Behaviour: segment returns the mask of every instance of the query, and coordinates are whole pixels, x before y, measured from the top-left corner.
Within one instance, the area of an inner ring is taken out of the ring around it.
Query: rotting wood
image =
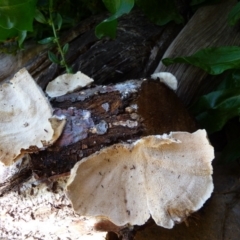
[[[85,220],[81,217],[75,215],[69,201],[64,194],[64,188],[67,178],[67,174],[74,164],[82,158],[104,147],[118,142],[135,140],[142,136],[152,134],[160,134],[172,131],[186,131],[193,132],[197,127],[195,122],[185,109],[173,91],[158,81],[154,80],[132,80],[117,85],[99,86],[85,89],[79,92],[66,95],[53,100],[52,104],[55,109],[55,113],[60,112],[69,116],[67,120],[66,130],[58,141],[51,147],[37,154],[32,154],[30,163],[25,170],[31,170],[33,174],[32,178],[23,184],[19,178],[17,183],[14,181],[8,181],[1,185],[1,191],[0,206],[1,214],[0,237],[11,239],[17,239],[21,238],[28,239],[35,237],[47,239],[67,239],[68,236],[72,239],[77,239],[77,236],[85,236],[90,233],[95,235],[94,231],[92,232],[93,225],[92,220]],[[71,117],[74,110],[76,115],[80,113],[80,118],[85,119],[87,135],[82,134],[86,137],[73,143],[76,139],[71,135],[68,127],[78,123]],[[84,109],[86,115],[81,115]],[[46,231],[40,230],[47,227]],[[98,235],[99,239],[104,235]]]
[[[133,80],[124,83],[106,87],[99,86],[63,96],[53,100],[52,104],[55,109],[55,114],[67,114],[67,124],[63,133],[59,140],[52,146],[45,151],[32,155],[32,159],[33,171],[39,176],[49,176],[70,171],[74,164],[83,158],[88,156],[104,147],[124,141],[132,141],[147,135],[168,133],[172,131],[185,131],[192,132],[196,130],[196,123],[186,110],[173,91],[158,81],[143,81]],[[75,136],[78,130],[80,135]],[[86,118],[82,122],[81,118]],[[81,129],[78,128],[81,123]],[[79,140],[76,140],[78,136]]]

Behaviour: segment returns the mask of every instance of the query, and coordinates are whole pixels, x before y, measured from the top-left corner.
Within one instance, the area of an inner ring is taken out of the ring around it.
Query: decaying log
[[[150,75],[156,67],[166,49],[182,28],[182,25],[170,24],[162,27],[156,25],[151,22],[139,11],[134,11],[130,14],[124,16],[119,20],[117,38],[113,40],[104,38],[100,40],[96,38],[94,31],[96,25],[106,18],[106,14],[97,15],[83,21],[79,25],[65,33],[62,37],[62,44],[69,43],[69,51],[66,57],[68,64],[72,67],[74,72],[79,70],[91,77],[99,84],[113,83],[130,79],[145,77]],[[43,89],[49,81],[63,73],[64,69],[55,64],[51,63],[48,57],[47,52],[51,46],[47,45],[37,45],[33,43],[29,43],[25,45],[25,50],[20,52],[13,56],[4,54],[0,54],[0,82],[4,80],[9,79],[21,68],[25,67]],[[56,51],[53,47],[52,51]]]
[[[230,46],[239,45],[240,39],[239,27],[231,27],[228,23],[227,19],[230,11],[237,2],[234,0],[230,0],[228,1],[222,1],[221,3],[200,8],[193,16],[169,47],[164,54],[163,58],[169,57],[172,58],[182,56],[188,56],[203,48],[208,47]],[[179,87],[176,93],[183,101],[187,106],[203,94],[210,91],[220,81],[212,77],[207,77],[208,74],[199,68],[185,64],[174,64],[167,67],[160,62],[155,72],[164,71],[168,71],[175,75],[179,81]]]
[[[0,185],[1,195],[0,202],[1,214],[0,237],[10,239],[32,239],[36,237],[46,239],[69,239],[77,239],[77,235],[85,236],[90,231],[83,226],[84,222],[91,225],[91,220],[85,220],[74,214],[70,204],[64,193],[64,186],[66,182],[68,173],[75,163],[90,154],[115,143],[132,141],[146,135],[167,133],[171,131],[187,131],[192,132],[196,130],[197,126],[194,120],[188,113],[173,91],[157,80],[131,80],[126,82],[115,85],[91,87],[76,93],[72,93],[52,100],[52,104],[55,110],[55,114],[64,114],[67,118],[67,123],[60,139],[49,148],[37,154],[31,154],[30,163],[21,170],[27,172],[23,179],[21,175],[14,175],[14,179],[9,179]],[[34,174],[29,176],[29,169]]]
[[[63,191],[69,170],[78,161],[105,146],[119,142],[137,139],[141,136],[152,134],[159,134],[175,130],[183,130],[194,131],[197,127],[194,121],[188,114],[174,93],[165,86],[157,82],[147,81],[130,81],[123,90],[123,94],[116,90],[116,85],[104,87],[100,86],[93,87],[62,97],[57,98],[52,101],[56,114],[64,113],[68,115],[68,123],[65,134],[55,145],[43,152],[31,155],[31,161],[26,166],[19,163],[16,169],[16,174],[6,182],[0,182],[0,239],[93,239],[92,220],[75,215]],[[93,27],[106,16],[97,17],[87,20],[62,39],[63,43],[70,42],[70,49],[68,59],[72,66],[95,78],[96,82],[113,82],[150,75],[162,56],[163,52],[182,26],[170,25],[163,27],[157,27],[148,22],[141,14],[136,16],[125,16],[119,23],[119,38],[113,41],[104,39],[99,41],[95,38]],[[184,235],[184,239],[198,239],[203,236],[207,239],[226,239],[230,235],[238,239],[237,231],[232,232],[229,226],[234,226],[234,219],[238,220],[239,204],[236,200],[239,195],[239,190],[235,191],[233,187],[238,184],[238,178],[233,178],[230,171],[226,174],[224,168],[220,174],[215,176],[216,191],[213,197],[207,204],[200,222],[191,224],[191,231],[182,224],[171,230],[166,230],[155,226],[144,232],[138,232],[135,240],[152,239],[179,239]],[[236,1],[225,1],[221,5],[209,6],[199,10],[167,51],[163,57],[172,57],[182,55],[189,55],[202,47],[234,44],[239,41],[239,35],[235,29],[226,25],[226,15]],[[48,46],[38,46],[32,45],[15,57],[1,55],[1,61],[0,81],[10,78],[19,68],[26,66],[43,89],[50,80],[64,71],[47,59],[46,50]],[[198,95],[211,87],[207,82],[206,74],[195,68],[182,65],[176,65],[166,68],[162,66],[157,70],[171,71],[179,78],[180,86],[177,93],[187,105]],[[71,126],[77,132],[78,119],[73,114],[87,117],[89,121],[84,133],[86,138],[80,139],[71,133]],[[105,233],[97,235],[97,239],[104,239]],[[221,223],[216,222],[216,215],[220,217]],[[236,166],[234,176],[239,176]],[[227,181],[226,187],[220,184]],[[234,190],[228,194],[228,189]]]
[[[67,115],[67,124],[63,133],[59,140],[51,147],[44,151],[32,156],[33,171],[39,176],[49,176],[64,173],[69,171],[77,161],[107,146],[124,141],[131,141],[147,135],[168,133],[172,131],[184,131],[193,132],[196,128],[196,124],[187,112],[182,104],[175,95],[176,94],[162,83],[155,81],[149,81],[133,80],[110,86],[98,86],[76,93],[69,94],[55,99],[52,102],[56,115]]]

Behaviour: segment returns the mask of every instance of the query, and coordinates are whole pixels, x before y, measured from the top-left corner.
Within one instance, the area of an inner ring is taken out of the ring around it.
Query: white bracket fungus
[[[41,89],[39,88],[26,69],[21,69],[13,78],[9,83],[5,83],[0,86],[0,161],[6,165],[10,165],[26,152],[34,152],[44,148],[55,141],[60,135],[65,123],[65,120],[58,117],[52,117],[52,109],[47,99]]]
[[[124,226],[125,224],[138,225],[142,225],[151,217],[154,219],[157,225],[167,228],[172,228],[174,224],[183,221],[188,215],[202,207],[204,203],[210,196],[213,190],[212,173],[212,167],[211,162],[214,157],[213,147],[209,143],[205,130],[199,130],[194,133],[180,132],[173,132],[168,135],[163,135],[147,136],[131,144],[116,144],[91,155],[77,163],[72,170],[67,186],[67,195],[71,201],[75,211],[83,216],[101,216],[108,219],[118,226]]]
[[[177,90],[177,88],[178,82],[176,78],[172,73],[168,72],[160,72],[156,73],[153,73],[151,76],[152,79],[156,80],[158,79],[166,85],[173,90]]]
[[[93,79],[84,74],[79,71],[75,74],[65,74],[61,75],[52,81],[47,85],[46,92],[50,97],[58,97],[72,92],[88,85],[94,81]]]

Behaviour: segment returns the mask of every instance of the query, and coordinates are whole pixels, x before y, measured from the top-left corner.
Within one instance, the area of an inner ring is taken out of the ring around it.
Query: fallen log
[[[0,187],[1,193],[0,203],[1,211],[1,237],[14,239],[35,237],[47,239],[68,239],[66,238],[76,239],[80,235],[85,237],[93,226],[92,220],[87,220],[76,215],[71,207],[69,200],[65,197],[64,188],[69,172],[76,162],[107,146],[116,143],[134,141],[146,135],[167,133],[174,131],[185,131],[192,132],[196,130],[197,126],[194,120],[188,113],[173,91],[158,80],[132,80],[114,85],[89,87],[83,90],[56,98],[51,101],[56,114],[66,115],[67,123],[61,137],[50,147],[45,150],[35,154],[31,154],[29,162],[25,165],[21,164],[15,165],[15,174],[1,183]],[[13,166],[9,166],[7,171],[12,171]]]
[[[79,158],[80,159],[81,154],[89,155],[95,146],[91,140],[86,144],[79,144],[80,151],[80,156],[72,149],[62,146],[58,148],[52,147],[56,155],[52,162],[50,158],[50,153],[47,154],[43,152],[38,155],[34,155],[31,165],[27,164],[27,167],[19,163],[15,166],[17,174],[12,178],[8,178],[8,182],[1,183],[1,192],[3,196],[0,198],[1,216],[1,238],[10,239],[17,239],[21,238],[32,239],[35,237],[57,239],[57,235],[62,239],[66,239],[69,237],[76,239],[80,237],[80,233],[84,228],[88,230],[82,236],[89,236],[92,240],[91,231],[92,223],[90,223],[91,227],[84,227],[84,222],[88,222],[87,220],[75,215],[71,209],[68,201],[63,193],[63,189],[66,179],[64,176]],[[236,224],[239,208],[239,204],[236,200],[239,193],[238,189],[235,190],[234,186],[238,184],[238,179],[231,176],[232,170],[226,173],[224,168],[214,176],[217,184],[216,191],[213,196],[201,213],[202,218],[197,221],[198,226],[195,226],[195,222],[191,223],[191,228],[187,228],[182,224],[170,231],[155,226],[142,232],[137,232],[136,239],[153,239],[160,235],[164,239],[180,239],[184,236],[188,239],[198,239],[202,237],[209,238],[216,240],[221,238],[226,239],[230,236],[238,238],[237,231],[231,231],[230,226],[237,228]],[[89,136],[97,135],[98,144],[107,146],[111,143],[105,140],[103,135],[97,134],[99,127],[104,129],[105,123],[100,121],[101,117],[106,122],[117,121],[121,118],[125,122],[125,126],[118,125],[113,125],[113,128],[118,130],[109,135],[111,141],[120,142],[128,139],[136,139],[141,135],[147,134],[147,129],[139,117],[140,126],[131,128],[127,126],[127,120],[136,122],[135,114],[139,115],[134,106],[127,108],[132,104],[136,104],[134,100],[139,99],[139,95],[136,92],[129,95],[133,98],[123,104],[117,105],[115,115],[120,115],[118,120],[116,116],[112,119],[106,119],[106,110],[108,106],[105,101],[109,101],[108,94],[115,100],[119,99],[113,94],[106,92],[98,112],[101,115],[94,115],[93,122],[95,127],[92,132],[89,132]],[[43,88],[54,75],[63,70],[58,69],[40,54],[41,58],[38,63],[43,67],[36,70],[30,56],[23,64],[30,69]],[[180,84],[182,91],[178,90],[178,94],[187,104],[192,101],[195,92],[203,91],[201,88],[203,81],[195,83],[194,80],[199,73],[193,73],[195,74],[180,78]],[[152,133],[159,128],[161,121],[158,117],[154,117],[157,111],[164,109],[165,105],[160,108],[160,102],[154,106],[152,111],[146,110],[147,115],[150,112],[149,122]],[[62,101],[66,104],[64,110],[73,105],[79,105],[76,102],[80,96],[85,95],[85,90],[78,94],[69,94],[73,97]],[[153,98],[154,89],[144,96],[151,99],[145,106],[151,108],[155,100],[159,101],[159,97]],[[96,108],[96,100],[105,93],[98,92],[94,98],[94,93],[90,99],[94,99],[86,110],[91,109],[91,104]],[[225,40],[238,39],[235,34],[235,29],[230,29],[233,34],[233,38],[229,38],[225,32],[217,32],[223,34],[219,38],[226,36]],[[51,225],[49,223],[47,232],[41,232],[44,226],[45,230],[48,218],[52,220]],[[119,72],[115,72],[107,81],[111,81],[111,77],[118,80]],[[53,100],[54,107],[62,109],[59,101]],[[35,161],[41,154],[44,156],[44,161]],[[137,70],[142,72],[143,67],[141,60],[136,66],[142,66]],[[185,37],[178,50],[189,40]],[[105,78],[112,73],[112,68],[107,68],[111,70],[105,73]],[[127,136],[122,136],[123,129],[129,131]],[[224,12],[222,9],[222,14],[226,14],[228,8],[224,4]],[[26,221],[32,221],[34,224],[27,227]],[[183,87],[189,84],[194,87],[188,89]],[[160,114],[159,117],[163,115],[168,123],[167,114]],[[164,97],[168,105],[168,94]],[[234,167],[235,171],[235,176],[240,175]],[[209,86],[207,83],[205,91],[209,90]],[[218,9],[216,5],[214,13],[216,14]],[[174,121],[175,114],[169,121]],[[91,62],[89,62],[89,72],[91,69]],[[26,185],[23,184],[28,178],[32,178],[27,181]],[[138,72],[133,78],[139,77]],[[162,44],[158,45],[152,49],[156,49]],[[226,3],[233,4],[233,0]],[[82,52],[86,48],[81,46]],[[222,182],[226,182],[226,185],[221,185]],[[98,48],[96,41],[94,47]],[[220,223],[215,220],[220,218]],[[82,36],[88,36],[88,34],[82,34]],[[138,54],[139,48],[138,51],[131,54]],[[142,97],[144,104],[146,99]],[[59,156],[62,161],[54,162],[58,161]],[[50,165],[54,170],[50,171]],[[196,22],[202,23],[195,18]],[[35,177],[31,176],[33,171]],[[234,190],[229,192],[229,188]],[[172,103],[171,107],[176,105]],[[49,192],[50,196],[45,194]],[[222,18],[218,18],[215,22]],[[200,35],[198,39],[202,39]],[[91,50],[91,46],[87,49]],[[62,149],[66,149],[65,153]],[[68,160],[67,164],[64,160]],[[50,226],[58,226],[52,228]],[[11,198],[13,202],[9,201]]]

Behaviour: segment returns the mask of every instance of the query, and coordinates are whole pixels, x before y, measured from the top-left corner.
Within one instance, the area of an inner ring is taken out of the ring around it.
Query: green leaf
[[[23,43],[27,36],[27,31],[19,31],[18,38],[18,44],[21,49],[23,44]]]
[[[234,25],[239,21],[240,17],[240,2],[238,3],[237,3],[235,7],[234,6],[228,16],[228,23],[233,26]]]
[[[42,12],[37,9],[35,11],[35,17],[34,17],[36,21],[41,23],[44,24],[48,24],[48,22],[46,18],[45,17]]]
[[[229,141],[228,143],[223,150],[221,155],[220,162],[221,163],[227,163],[232,162],[239,158],[240,158],[240,138]]]
[[[2,42],[8,39],[10,39],[14,37],[17,37],[18,35],[18,33],[19,31],[15,29],[5,29],[1,27],[0,28],[0,41]]]
[[[163,0],[147,0],[149,1],[143,0],[136,0],[136,3],[143,11],[148,17],[153,22],[158,25],[164,25],[171,21],[175,21],[177,23],[181,23],[184,21],[182,16],[179,13],[177,9],[175,4],[175,0],[167,0],[169,1]]]
[[[240,70],[231,70],[221,83],[217,86],[216,90],[222,90],[234,88],[240,88]]]
[[[35,13],[36,4],[36,0],[3,0],[1,1],[0,2],[0,26],[5,29],[10,29],[14,28],[20,31],[32,31],[33,29],[32,25]],[[1,36],[1,31],[0,34]]]
[[[40,44],[45,44],[52,43],[53,42],[55,38],[53,37],[48,37],[43,39],[37,42]]]
[[[68,43],[64,45],[62,51],[63,49],[63,53],[66,54],[68,52],[69,48],[69,44]]]
[[[221,130],[224,125],[225,125],[227,121],[236,116],[240,116],[240,88],[232,88],[230,89],[215,91],[201,97],[198,102],[191,107],[191,110],[195,115],[201,126],[207,129],[208,133],[212,133]]]
[[[239,110],[235,105],[233,108],[227,109],[212,109],[202,113],[196,116],[197,121],[200,123],[201,127],[205,128],[209,134],[216,132],[221,130],[227,122],[229,120],[236,116],[239,116],[240,112],[240,108]],[[239,100],[238,103],[239,105]]]
[[[115,38],[116,36],[117,18],[118,18],[124,14],[128,14],[130,12],[134,5],[134,0],[103,0],[104,3],[106,7],[113,15],[106,19],[96,26],[95,30],[95,34],[98,38],[102,38],[103,36],[107,36],[111,38]]]
[[[53,63],[60,64],[60,61],[54,53],[50,51],[48,51],[48,56],[51,62],[52,61]]]
[[[105,36],[110,37],[112,39],[116,38],[117,21],[117,20],[108,21],[106,20],[102,22],[96,26],[95,31],[95,35],[100,39]]]
[[[55,18],[54,19],[54,23],[57,27],[56,31],[57,30],[60,30],[62,25],[63,20],[61,15],[58,13],[57,13]]]
[[[178,63],[187,63],[198,67],[213,75],[217,75],[229,69],[240,69],[240,47],[234,46],[228,46],[224,47],[206,48],[197,52],[191,56],[172,58],[166,58],[161,61],[167,66],[171,64]]]

